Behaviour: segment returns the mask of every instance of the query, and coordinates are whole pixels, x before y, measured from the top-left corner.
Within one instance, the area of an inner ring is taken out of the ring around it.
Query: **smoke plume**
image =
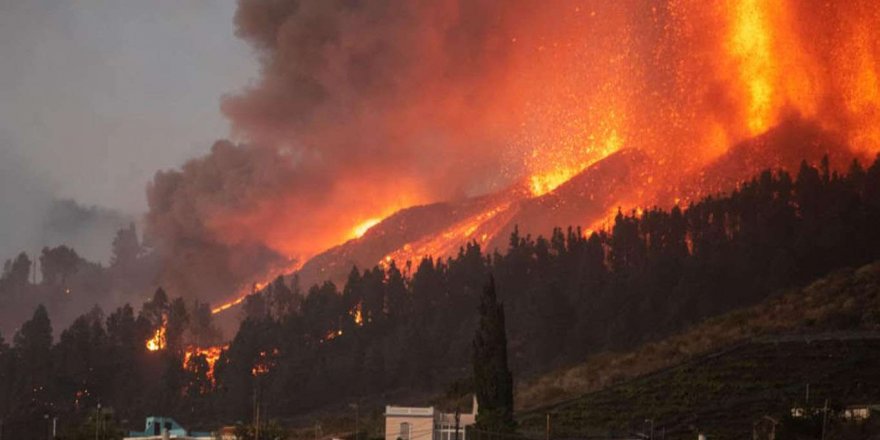
[[[165,283],[189,293],[212,294],[254,279],[268,269],[292,266],[306,256],[352,237],[352,228],[372,218],[381,218],[404,206],[485,193],[522,180],[537,194],[546,192],[598,160],[620,149],[639,148],[657,164],[652,183],[674,188],[679,179],[726,152],[732,144],[765,132],[794,114],[844,138],[854,151],[867,155],[880,150],[880,83],[878,75],[880,8],[874,1],[762,0],[700,1],[696,0],[556,1],[477,0],[383,1],[330,0],[322,1],[241,0],[235,17],[238,35],[253,45],[263,69],[257,82],[223,100],[222,109],[233,124],[234,140],[217,142],[206,157],[195,159],[177,170],[158,173],[148,189],[148,233],[166,259]]]

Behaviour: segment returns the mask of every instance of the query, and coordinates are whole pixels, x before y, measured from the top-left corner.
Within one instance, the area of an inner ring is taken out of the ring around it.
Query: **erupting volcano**
[[[619,208],[684,203],[700,195],[731,189],[736,182],[765,167],[795,167],[801,159],[816,161],[826,152],[841,159],[872,158],[880,149],[880,81],[878,73],[880,6],[869,0],[838,2],[803,0],[504,2],[490,0],[414,2],[269,2],[244,0],[236,15],[237,32],[259,52],[263,68],[260,80],[224,101],[222,107],[235,129],[234,141],[219,141],[208,156],[193,160],[178,170],[159,173],[149,187],[148,232],[166,261],[162,284],[179,291],[233,301],[213,309],[218,313],[278,274],[299,270],[303,283],[340,278],[355,264],[363,266],[451,255],[468,240],[501,249],[514,226],[524,233],[547,234],[553,226],[597,227]],[[227,286],[244,286],[236,296]]]
[[[99,150],[77,164],[29,153],[1,170],[25,173],[2,186],[8,207],[33,198],[34,213],[62,238],[116,230],[105,258],[95,260],[47,234],[5,263],[0,283],[0,438],[29,438],[58,430],[61,439],[86,433],[116,437],[147,416],[147,430],[130,436],[157,434],[173,418],[187,429],[256,438],[442,438],[469,432],[496,438],[653,438],[655,430],[676,438],[739,438],[780,433],[780,437],[863,438],[880,425],[866,418],[880,393],[878,352],[865,357],[880,327],[880,0],[236,0],[220,18],[240,40],[223,43],[197,23],[213,6],[176,6],[158,22],[151,8],[133,15],[153,32],[179,26],[221,48],[218,66],[229,67],[237,42],[259,67],[239,90],[228,90],[240,78],[211,78],[214,61],[195,45],[153,64],[127,37],[141,33],[164,57],[167,45],[101,6],[48,7],[0,6],[2,22],[40,31],[25,44],[0,45],[18,86],[0,105],[14,122],[0,125],[0,141],[81,151]],[[137,202],[116,184],[169,162],[180,167],[158,171],[146,186],[147,212],[131,221],[116,210]],[[48,58],[77,60],[68,71],[91,80],[71,85],[46,74]],[[795,348],[808,360],[824,356],[839,369],[787,368]],[[123,79],[149,64],[140,95],[122,94]],[[85,48],[71,55],[42,32],[57,28]],[[175,158],[143,148],[163,126]],[[188,106],[221,91],[229,92],[207,110],[219,126]],[[227,128],[226,135],[198,153],[183,147]],[[150,105],[138,105],[150,85],[168,93]],[[754,360],[784,344],[785,355],[761,367]],[[189,90],[192,73],[218,88]],[[472,393],[474,409],[466,422],[456,417]],[[628,410],[593,411],[610,397]],[[93,34],[83,23],[125,23]],[[679,380],[681,375],[704,378],[701,389]],[[159,106],[185,129],[161,122]],[[734,373],[747,379],[729,386],[718,381]],[[14,237],[19,221],[6,222],[1,232]],[[103,142],[130,150],[113,158]],[[802,398],[802,384],[810,384],[812,400]],[[93,67],[112,81],[90,78]],[[426,420],[434,429],[409,431]]]

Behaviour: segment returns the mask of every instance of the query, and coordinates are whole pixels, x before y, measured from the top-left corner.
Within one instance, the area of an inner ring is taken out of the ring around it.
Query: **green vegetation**
[[[793,406],[821,407],[828,398],[832,411],[845,405],[880,401],[880,293],[880,266],[879,262],[854,270],[841,270],[802,289],[793,290],[769,299],[758,305],[710,319],[678,335],[646,345],[630,353],[607,353],[596,356],[581,365],[545,376],[522,386],[517,401],[529,403],[518,419],[523,431],[537,435],[545,430],[546,414],[551,413],[554,436],[562,437],[636,433],[648,430],[653,423],[656,436],[663,432],[670,438],[695,438],[697,430],[709,434],[711,438],[745,438],[751,435],[752,423],[767,415],[782,422],[780,433],[785,429],[793,430],[794,422],[786,417]],[[835,422],[832,428],[842,431],[854,429]],[[810,401],[805,403],[806,384],[810,384]],[[583,396],[562,400],[578,394]]]

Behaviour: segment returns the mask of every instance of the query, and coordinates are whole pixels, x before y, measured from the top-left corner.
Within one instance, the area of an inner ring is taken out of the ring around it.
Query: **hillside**
[[[38,308],[9,345],[0,340],[0,412],[7,414],[12,432],[25,432],[52,407],[67,421],[83,420],[97,402],[113,408],[119,420],[139,420],[158,411],[175,414],[184,425],[204,428],[251,418],[254,398],[269,404],[270,417],[291,422],[305,414],[334,410],[342,402],[362,402],[364,411],[386,402],[424,404],[422,396],[442,394],[454,381],[465,383],[472,370],[470,365],[478,296],[491,272],[506,310],[509,365],[519,378],[528,378],[587,360],[587,366],[522,391],[520,401],[532,406],[550,404],[685,361],[756,335],[778,333],[812,324],[814,331],[870,328],[878,321],[874,297],[859,293],[864,286],[860,277],[829,278],[833,292],[855,290],[848,296],[820,297],[814,306],[802,302],[813,295],[794,292],[795,299],[773,296],[782,290],[804,286],[842,267],[858,267],[880,259],[880,163],[879,159],[866,168],[854,163],[846,174],[834,173],[826,160],[818,168],[804,164],[795,175],[768,170],[739,185],[736,191],[665,210],[657,208],[617,214],[608,229],[586,234],[574,229],[556,229],[546,238],[511,233],[506,252],[486,252],[480,243],[469,243],[453,259],[421,261],[417,266],[386,266],[349,272],[344,284],[327,283],[310,287],[307,294],[280,278],[242,303],[246,318],[228,345],[192,348],[191,341],[213,338],[211,309],[158,291],[136,312],[131,306],[81,316],[53,342],[53,326],[45,308]],[[777,303],[709,321],[688,334],[687,329],[705,320],[764,302],[773,297]],[[600,354],[604,352],[623,352],[682,333],[677,341],[649,345],[634,354]],[[469,234],[469,224],[458,221],[450,228]],[[24,275],[6,281],[32,286]],[[493,208],[494,220],[506,217]],[[19,387],[30,380],[40,387]],[[872,270],[867,279],[876,286]]]
[[[708,194],[729,192],[740,183],[765,169],[785,169],[794,172],[802,160],[817,164],[825,154],[834,166],[843,170],[856,156],[833,135],[823,130],[815,123],[793,116],[765,133],[735,144],[724,154],[711,161],[695,172],[675,171],[673,166],[659,171],[645,152],[635,148],[625,148],[589,166],[552,191],[536,196],[526,190],[524,183],[482,196],[407,208],[388,217],[367,231],[363,236],[334,247],[307,260],[297,273],[303,287],[329,280],[342,283],[352,266],[371,268],[386,257],[394,258],[400,268],[409,260],[414,264],[427,255],[443,258],[455,255],[466,242],[476,241],[487,251],[504,250],[515,227],[523,234],[549,235],[554,227],[580,226],[588,228],[607,222],[618,208],[628,209],[638,204],[643,207],[674,205],[676,200],[698,200]]]
[[[827,398],[834,405],[876,401],[880,400],[880,300],[880,261],[855,270],[840,270],[806,287],[775,296],[755,306],[710,319],[675,336],[643,346],[629,353],[606,353],[594,356],[584,363],[523,384],[516,396],[521,405],[520,418],[522,432],[537,435],[545,430],[546,414],[551,413],[554,436],[567,437],[629,433],[642,430],[645,419],[654,420],[656,433],[663,429],[670,438],[693,438],[695,427],[712,434],[712,438],[743,438],[750,435],[752,422],[768,414],[778,418],[803,401],[806,383],[810,384],[812,404]]]

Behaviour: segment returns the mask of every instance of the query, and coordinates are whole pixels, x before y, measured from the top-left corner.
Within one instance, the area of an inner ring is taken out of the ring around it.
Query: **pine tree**
[[[479,307],[480,320],[473,344],[473,362],[475,387],[479,406],[476,423],[478,429],[498,433],[509,433],[515,431],[515,423],[513,419],[513,390],[512,375],[508,367],[504,306],[497,301],[494,277],[490,275],[489,282],[484,288]]]
[[[36,309],[31,319],[23,324],[14,337],[14,344],[17,355],[17,362],[16,369],[20,372],[17,383],[13,401],[22,407],[27,407],[33,417],[50,404],[51,395],[49,387],[52,376],[51,352],[52,344],[52,326],[46,308],[41,304]]]
[[[134,223],[131,223],[128,228],[123,228],[118,230],[112,244],[111,266],[127,269],[133,268],[138,259],[145,251],[139,241]]]

